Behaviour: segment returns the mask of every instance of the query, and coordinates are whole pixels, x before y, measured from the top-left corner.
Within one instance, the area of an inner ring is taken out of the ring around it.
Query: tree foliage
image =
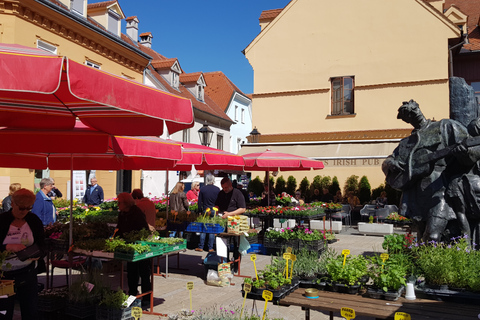
[[[275,186],[275,194],[281,194],[287,190],[286,187],[286,182],[282,175],[281,176],[277,178]]]
[[[249,192],[253,192],[257,197],[261,196],[261,195],[264,190],[263,183],[259,176],[256,176],[256,178],[250,181],[248,185],[247,190]]]
[[[286,191],[289,195],[295,195],[295,193],[297,185],[296,179],[292,176],[289,176],[287,180]]]
[[[367,177],[366,176],[362,176],[359,183],[358,191],[358,195],[359,199],[362,204],[365,203],[369,202],[371,199],[371,187]]]

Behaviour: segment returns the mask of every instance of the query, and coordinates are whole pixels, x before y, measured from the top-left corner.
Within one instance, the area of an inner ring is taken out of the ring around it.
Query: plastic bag
[[[210,269],[209,269],[207,273],[206,284],[208,285],[221,287],[222,286],[222,281],[218,275],[218,272],[214,270]]]
[[[239,246],[238,250],[241,255],[243,256],[247,254],[247,252],[250,248],[250,244],[244,235],[241,235],[240,237]]]

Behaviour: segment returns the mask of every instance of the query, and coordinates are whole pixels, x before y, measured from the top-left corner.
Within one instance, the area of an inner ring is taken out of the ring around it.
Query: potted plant
[[[381,258],[379,254],[369,258],[371,262],[368,274],[373,281],[373,285],[367,291],[371,298],[379,298],[383,297],[388,300],[396,300],[401,294],[406,284],[407,271],[411,268],[410,258],[403,254],[399,253],[388,256],[390,257],[385,262]]]
[[[131,318],[131,312],[133,307],[141,307],[141,300],[137,299],[129,306],[127,306],[127,299],[130,297],[124,293],[120,288],[116,291],[109,291],[105,292],[96,310],[96,320],[117,320],[127,319]]]
[[[96,312],[96,308],[103,294],[107,287],[103,283],[102,277],[99,272],[90,272],[87,274],[81,274],[79,278],[70,285],[68,293],[68,300],[66,301],[65,314],[73,317],[82,318],[94,317]]]
[[[344,255],[339,255],[328,260],[326,267],[329,276],[332,282],[333,290],[336,291],[346,293],[357,293],[362,284],[361,281],[365,281],[364,279],[367,274],[367,260],[362,255],[352,256],[347,256],[344,263]]]
[[[471,248],[467,236],[452,238],[450,243],[439,243],[432,241],[428,243],[416,243],[409,246],[419,273],[424,277],[425,281],[416,288],[422,297],[426,295],[430,298],[454,301],[465,303],[467,300],[475,303],[480,303],[480,280],[478,276],[480,273],[480,252]]]

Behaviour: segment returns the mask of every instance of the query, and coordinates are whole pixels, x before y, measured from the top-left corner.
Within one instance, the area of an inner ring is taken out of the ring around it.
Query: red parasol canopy
[[[17,45],[0,44],[0,68],[2,75],[0,79],[0,126],[27,129],[67,130],[74,128],[76,116],[85,124],[100,131],[118,135],[162,135],[164,122],[170,133],[192,127],[194,123],[193,111],[191,101],[115,75],[74,62],[65,57],[59,57],[40,50]]]
[[[290,171],[312,170],[324,169],[323,161],[314,160],[304,157],[290,154],[274,152],[269,149],[263,152],[253,153],[242,155],[245,162],[245,171]]]
[[[9,167],[43,169],[48,168],[58,170],[75,170],[86,169],[109,170],[127,170],[144,169],[159,170],[173,167],[182,157],[181,145],[173,142],[153,137],[114,136],[99,132],[87,127],[78,121],[73,130],[55,131],[8,129],[0,129],[0,140],[2,144],[2,151],[6,154],[0,154],[0,167]]]
[[[243,157],[229,152],[209,147],[196,144],[171,141],[182,145],[182,159],[176,163],[175,167],[171,168],[171,170],[184,171],[190,171],[193,164],[197,170],[222,170],[243,171],[244,162]]]

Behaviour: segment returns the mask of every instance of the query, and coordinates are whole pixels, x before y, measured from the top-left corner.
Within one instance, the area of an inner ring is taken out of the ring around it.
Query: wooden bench
[[[318,299],[309,299],[304,296],[305,289],[297,289],[292,293],[279,301],[279,305],[290,306],[301,306],[305,311],[305,319],[310,320],[310,310],[325,311],[330,312],[330,319],[334,320],[334,312],[339,316],[341,308],[345,307],[354,309],[356,316],[372,317],[378,319],[394,319],[395,312],[402,312],[410,314],[412,320],[432,319],[439,320],[458,320],[477,319],[480,312],[480,306],[454,303],[423,299],[409,300],[401,298],[395,301],[390,301],[370,298],[357,295],[344,294],[332,292],[320,291]]]

